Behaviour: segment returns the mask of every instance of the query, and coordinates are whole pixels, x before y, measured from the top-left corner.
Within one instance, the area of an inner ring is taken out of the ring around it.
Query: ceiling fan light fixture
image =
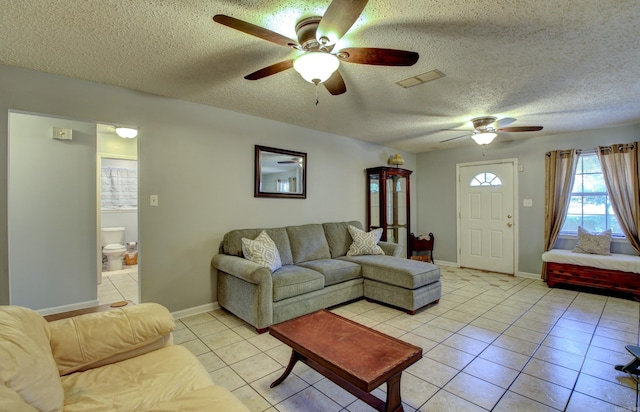
[[[476,132],[478,133],[473,133],[471,137],[477,144],[481,145],[485,145],[489,144],[494,140],[497,135],[496,133],[490,132]]]
[[[309,51],[295,59],[293,65],[294,69],[308,82],[316,84],[322,83],[331,77],[331,76],[338,68],[340,63],[338,59],[335,55],[329,53],[318,51]]]
[[[117,135],[122,138],[128,138],[128,139],[137,137],[138,131],[139,130],[132,128],[120,127],[116,127],[115,130]]]

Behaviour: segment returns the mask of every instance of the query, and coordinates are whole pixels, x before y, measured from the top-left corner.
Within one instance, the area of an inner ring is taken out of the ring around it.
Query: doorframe
[[[517,158],[500,159],[463,163],[456,164],[456,211],[457,215],[456,222],[456,250],[456,266],[460,269],[461,243],[461,207],[460,203],[461,195],[461,182],[460,169],[463,167],[498,164],[511,163],[513,166],[513,220],[514,224],[513,243],[513,276],[517,276],[519,265],[519,201],[518,177],[519,170]]]

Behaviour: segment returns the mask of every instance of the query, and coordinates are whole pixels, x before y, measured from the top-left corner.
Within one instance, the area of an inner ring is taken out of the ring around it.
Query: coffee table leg
[[[270,388],[272,388],[282,383],[291,372],[294,366],[298,361],[302,359],[302,355],[301,355],[294,350],[292,350],[292,354],[288,365],[283,373],[277,380],[272,383],[271,382]]]
[[[386,403],[385,412],[403,412],[403,408],[401,400],[400,385],[401,372],[391,378],[387,382],[387,399]]]

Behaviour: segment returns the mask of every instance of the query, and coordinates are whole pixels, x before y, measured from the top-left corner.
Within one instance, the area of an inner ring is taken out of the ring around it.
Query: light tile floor
[[[98,299],[100,305],[124,300],[129,300],[135,303],[139,303],[138,284],[138,265],[133,265],[129,266],[123,266],[123,270],[109,271],[102,271],[102,284],[98,285]]]
[[[614,370],[614,365],[628,362],[631,358],[623,346],[639,342],[639,302],[561,289],[549,289],[543,281],[470,270],[442,267],[443,294],[439,304],[431,305],[412,316],[398,310],[362,300],[332,308],[334,312],[423,348],[423,358],[402,374],[401,389],[405,411],[638,411],[638,386],[628,375]],[[303,364],[298,363],[289,377],[278,387],[270,389],[269,385],[281,374],[289,359],[290,349],[267,333],[258,335],[250,325],[224,310],[220,309],[178,320],[174,336],[175,343],[183,345],[196,354],[215,382],[229,389],[253,411],[283,412],[314,411],[373,411],[370,407]],[[373,393],[384,400],[386,387],[380,386]],[[110,279],[117,290],[119,284],[111,275]]]

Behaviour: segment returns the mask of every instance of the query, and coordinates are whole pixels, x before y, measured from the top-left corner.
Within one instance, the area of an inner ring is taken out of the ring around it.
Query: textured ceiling
[[[332,97],[323,86],[318,88],[319,105],[315,106],[316,88],[291,70],[252,82],[242,77],[265,66],[294,57],[298,52],[248,35],[213,22],[212,15],[224,14],[256,24],[295,39],[294,27],[299,18],[323,14],[330,0],[220,0],[143,0],[0,0],[0,63],[64,75],[195,102],[417,152],[475,144],[467,137],[443,144],[437,142],[463,134],[443,128],[468,128],[470,119],[483,115],[517,118],[510,126],[544,125],[540,132],[502,134],[498,139],[509,140],[640,122],[640,0],[400,0],[392,1],[370,0],[360,18],[336,47],[377,47],[410,50],[421,54],[413,67],[383,67],[343,63],[340,67],[348,92]],[[405,90],[394,82],[434,69],[440,70],[446,77]]]

